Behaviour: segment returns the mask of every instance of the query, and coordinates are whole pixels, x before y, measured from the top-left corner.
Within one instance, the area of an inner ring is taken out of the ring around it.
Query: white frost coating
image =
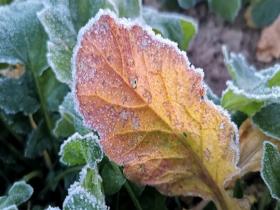
[[[235,58],[235,60],[236,60],[240,59],[245,65],[246,63],[247,68],[251,70],[250,71],[254,72],[254,76],[261,80],[260,81],[264,80],[268,80],[274,77],[280,70],[280,64],[276,64],[273,66],[263,70],[259,71],[256,70],[255,66],[248,64],[248,63],[245,57],[240,53],[236,54],[232,52],[230,52],[230,56],[228,57],[227,55],[226,48],[227,47],[223,46],[223,50],[226,57],[225,58],[225,62],[229,64],[233,64]]]
[[[155,34],[151,27],[143,24],[136,20],[131,21],[124,18],[117,18],[113,11],[100,9],[94,18],[90,19],[88,23],[84,27],[80,29],[78,36],[78,40],[77,44],[74,49],[74,52],[72,58],[72,76],[73,80],[72,87],[74,98],[75,107],[78,113],[83,117],[83,121],[85,125],[89,126],[84,117],[80,112],[79,107],[79,103],[77,98],[76,89],[76,60],[77,54],[81,47],[81,43],[84,35],[103,15],[107,15],[114,19],[117,24],[122,27],[129,29],[134,26],[138,26],[142,28],[151,38],[159,42],[167,45],[176,51],[178,55],[182,56],[185,60],[188,70],[196,72],[201,77],[200,84],[201,87],[205,87],[203,80],[204,76],[204,71],[200,68],[195,68],[189,61],[187,57],[185,52],[181,51],[178,47],[178,44],[170,40],[163,38],[160,34]],[[239,159],[239,145],[238,130],[236,126],[230,119],[228,112],[220,106],[217,106],[204,95],[205,101],[207,103],[214,108],[229,120],[233,127],[235,132],[235,137],[232,138],[230,143],[233,150],[236,154],[236,158],[232,161],[236,168],[238,167],[236,165]],[[206,91],[203,93],[206,94]]]
[[[0,63],[6,63],[11,65],[22,64],[23,65],[24,64],[23,61],[20,60],[16,58],[8,57],[0,57]]]
[[[70,204],[73,203],[74,199],[73,197],[76,196],[80,198],[81,200],[85,201],[87,200],[88,202],[86,203],[93,205],[99,209],[100,210],[108,210],[104,202],[100,201],[97,199],[86,190],[82,187],[81,187],[79,182],[74,182],[70,187],[68,190],[68,195],[65,199],[63,203],[63,209]],[[76,208],[74,205],[71,209],[75,210]]]
[[[264,168],[264,157],[266,156],[262,155],[261,164],[261,168],[260,172],[262,173],[260,173],[262,178],[269,190],[272,197],[277,200],[279,201],[280,199],[274,192],[273,194],[273,191],[270,186],[270,184],[269,184],[264,176],[263,172]],[[269,141],[264,141],[263,144],[263,150],[264,152],[264,148],[265,144],[269,144],[273,147],[278,151],[278,147],[274,145],[274,144]]]
[[[91,180],[95,186],[101,186],[102,184],[102,179],[100,175],[99,176],[98,167],[96,165],[94,166],[88,164],[86,165],[82,168],[82,169],[79,174],[79,182],[82,183],[83,183],[86,178],[88,169],[94,171],[94,180]],[[96,195],[95,195],[97,199],[101,201],[102,199],[104,202],[104,198],[105,199],[103,194],[100,188],[100,194],[99,196],[97,192]]]
[[[59,111],[61,115],[66,114],[66,113],[70,115],[70,116],[74,118],[75,117],[75,113],[74,115],[71,111],[67,110],[67,108],[65,108],[64,104],[66,99],[68,98],[66,97],[71,97],[73,98],[72,92],[68,93],[65,97],[64,96],[63,103],[59,105]]]
[[[88,165],[87,165],[83,167],[79,174],[79,182],[83,182],[81,181],[85,180],[86,174],[87,176],[87,171],[90,167],[91,169],[93,168]]]
[[[55,74],[57,79],[62,82],[70,86],[71,82],[69,78],[65,75],[66,72],[62,69],[58,69],[54,57],[53,52],[55,48],[58,48],[56,51],[62,51],[59,48],[64,47],[64,50],[71,50],[67,41],[63,39],[67,36],[68,42],[72,37],[74,42],[77,32],[70,20],[71,16],[69,10],[62,2],[58,2],[55,6],[54,4],[47,0],[43,0],[44,7],[41,11],[37,12],[37,16],[41,23],[45,31],[47,32],[49,39],[47,42],[47,61],[50,66]],[[52,18],[59,19],[64,25],[64,29],[58,29],[56,26],[49,23],[47,19],[51,17]]]
[[[234,59],[238,59],[239,58],[242,62],[246,64],[249,69],[254,72],[256,72],[256,70],[254,66],[249,64],[248,65],[246,58],[240,53],[236,53],[238,54],[231,52],[230,51],[230,56],[227,61],[227,63],[232,64],[234,61]],[[259,76],[258,74],[257,77]]]
[[[251,92],[253,93],[248,93],[248,92],[244,90],[239,88],[235,85],[234,85],[232,81],[227,81],[226,83],[228,87],[227,89],[223,91],[222,96],[223,97],[225,93],[229,90],[232,90],[235,94],[244,96],[249,99],[260,100],[260,101],[265,100],[272,100],[272,101],[276,100],[280,98],[280,87],[275,87],[264,89],[264,93],[256,92],[258,93]]]
[[[101,177],[98,173],[98,167],[96,166],[92,166],[88,164],[86,165],[85,165],[82,169],[79,174],[79,182],[83,182],[83,179],[84,181],[87,174],[87,171],[88,169],[95,170],[98,181],[102,182],[102,178]]]
[[[32,187],[24,181],[19,181],[15,182],[9,190],[8,194],[10,194],[17,191],[17,188],[21,190],[20,192],[23,193],[25,193],[25,197],[23,202],[24,202],[30,198],[34,191]],[[24,192],[20,189],[23,185],[24,187]]]
[[[279,71],[280,73],[280,64],[275,64],[275,65],[266,69],[262,70],[258,72],[257,73],[261,74],[265,79],[269,80],[273,78]]]
[[[248,79],[252,82],[255,80],[256,85],[254,88],[250,89],[243,88],[239,87],[236,85],[231,81],[227,81],[227,89],[223,91],[222,96],[223,97],[229,90],[233,91],[234,94],[242,96],[251,99],[259,101],[263,101],[268,100],[269,102],[273,102],[279,99],[280,97],[280,87],[273,87],[271,88],[267,86],[267,82],[275,76],[280,70],[280,65],[278,64],[274,65],[274,66],[258,72],[255,68],[254,66],[248,64],[244,56],[241,54],[230,53],[229,57],[228,54],[226,50],[226,47],[223,47],[223,49],[225,57],[225,63],[234,67],[234,62],[238,62],[242,65],[246,65],[244,71],[251,72],[249,73],[254,75],[251,81],[249,77]],[[238,70],[233,70],[238,74]]]
[[[61,74],[62,74],[60,69],[57,69],[57,65],[53,61],[52,56],[53,56],[51,52],[50,54],[51,49],[56,46],[53,42],[49,41],[47,41],[47,48],[48,50],[46,55],[47,61],[51,68],[55,74],[56,77],[59,81],[64,83],[68,85],[69,86],[71,85],[71,81],[69,81],[62,76]]]
[[[100,175],[99,176],[98,167],[96,165],[94,166],[88,164],[83,167],[84,168],[80,171],[79,176],[79,183],[84,183],[84,181],[86,178],[88,170],[89,170],[93,171],[94,175],[94,177],[95,178],[91,179],[93,185],[94,184],[96,188],[97,186],[98,191],[99,192],[95,191],[95,195],[96,199],[101,201],[105,201],[105,198],[103,193],[102,192],[101,188],[98,188],[102,186],[102,179]]]
[[[68,137],[68,139],[64,141],[62,145],[60,147],[59,156],[61,156],[60,161],[62,163],[66,165],[70,165],[68,163],[64,161],[62,157],[64,156],[64,150],[65,146],[73,141],[77,140],[88,141],[93,141],[99,146],[102,153],[103,153],[102,145],[100,143],[98,136],[93,133],[92,132],[87,134],[83,136],[76,132],[72,136]],[[94,160],[98,163],[103,159],[103,155],[101,155],[101,157],[97,159]]]

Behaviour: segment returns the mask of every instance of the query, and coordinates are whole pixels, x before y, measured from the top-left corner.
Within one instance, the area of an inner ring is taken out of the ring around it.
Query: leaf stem
[[[36,75],[36,74],[32,68],[31,67],[32,71],[32,75],[34,79],[36,88],[40,103],[41,106],[40,107],[46,122],[46,124],[50,134],[52,134],[52,125],[49,115],[48,111],[47,111],[45,98],[43,97],[42,90],[40,86],[39,81]]]
[[[38,170],[34,170],[36,171],[33,171],[24,176],[22,179],[23,180],[27,182],[36,177],[42,177],[42,172]]]
[[[34,115],[30,114],[28,116],[30,124],[32,128],[32,129],[36,129],[38,127],[36,123],[33,118],[33,116]]]
[[[43,151],[43,155],[47,168],[50,170],[54,169],[53,168],[52,162],[50,157],[47,151],[45,150]]]

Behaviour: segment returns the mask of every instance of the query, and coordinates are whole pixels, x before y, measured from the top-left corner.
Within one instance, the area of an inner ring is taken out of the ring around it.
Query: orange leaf
[[[234,127],[226,114],[206,99],[202,72],[190,65],[185,54],[179,50],[175,44],[156,35],[149,29],[144,29],[139,25],[115,18],[112,14],[103,11],[98,14],[96,18],[90,21],[80,33],[78,46],[76,47],[73,59],[75,83],[74,88],[79,110],[84,117],[85,123],[99,132],[102,145],[107,156],[117,163],[124,166],[124,172],[129,179],[137,183],[156,187],[162,193],[168,195],[195,195],[214,200],[219,209],[228,210],[242,209],[235,200],[228,195],[224,189],[224,182],[232,173],[236,173],[237,149],[234,134]]]

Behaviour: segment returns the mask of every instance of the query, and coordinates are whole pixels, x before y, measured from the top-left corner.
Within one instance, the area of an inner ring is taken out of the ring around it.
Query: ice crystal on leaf
[[[33,192],[33,188],[28,184],[24,181],[16,181],[9,190],[6,196],[0,196],[0,209],[7,209],[12,210],[17,209],[17,206],[25,202],[32,196]]]

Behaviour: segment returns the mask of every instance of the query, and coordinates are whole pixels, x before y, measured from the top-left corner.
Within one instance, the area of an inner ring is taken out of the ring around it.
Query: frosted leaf
[[[228,71],[232,78],[232,81],[227,81],[227,89],[223,92],[222,99],[221,103],[224,108],[235,111],[241,111],[249,115],[252,115],[260,109],[265,103],[269,103],[276,102],[280,99],[280,87],[274,86],[269,85],[269,82],[279,70],[280,66],[276,65],[267,69],[260,71],[256,71],[255,67],[249,65],[245,59],[241,54],[236,54],[232,53],[228,54],[225,48],[224,49],[225,61]]]
[[[81,187],[80,186],[76,186],[75,188],[70,191],[63,204],[63,209],[66,210],[107,210],[107,208],[105,204],[103,203],[98,202],[94,196],[93,196]]]
[[[280,124],[279,120],[280,116],[280,104],[278,103],[273,103],[265,106],[258,112],[252,117],[252,119],[255,125],[264,133],[268,136],[280,140]]]
[[[164,38],[165,37],[168,38],[173,41],[177,42],[179,47],[185,51],[188,47],[190,42],[193,38],[197,32],[197,23],[191,18],[181,15],[177,15],[169,13],[158,12],[155,10],[150,8],[144,7],[142,13],[144,21],[154,29],[162,34]]]
[[[24,181],[17,181],[19,182],[15,182],[9,190],[7,196],[1,197],[0,198],[0,209],[1,209],[15,205],[17,206],[25,202],[30,198],[33,193],[33,188],[28,184]]]
[[[80,133],[82,135],[86,134],[90,132],[90,130],[85,127],[82,121],[82,118],[78,112],[76,112],[74,105],[72,93],[68,93],[65,97],[63,103],[59,106],[59,110],[61,117],[56,123],[54,130],[54,134],[59,137],[67,137],[75,133],[76,132]]]
[[[224,184],[227,178],[237,171],[236,162],[238,158],[238,140],[234,136],[236,128],[230,121],[228,116],[221,107],[215,106],[205,95],[205,88],[201,71],[190,65],[184,52],[180,51],[175,43],[154,34],[150,28],[140,25],[139,22],[120,19],[110,12],[101,10],[79,33],[79,40],[73,55],[73,74],[75,78],[73,86],[78,109],[82,114],[86,123],[99,132],[102,145],[109,158],[116,163],[124,166],[124,172],[129,179],[139,184],[154,186],[162,193],[170,196],[187,195],[195,195],[216,201],[218,209],[242,209],[236,201],[230,198],[224,189]],[[130,80],[137,78],[137,87],[133,88]],[[121,80],[119,88],[115,88],[115,80]],[[224,201],[218,202],[220,194]],[[96,66],[92,73],[91,66]],[[211,184],[204,182],[211,179]],[[86,77],[93,78],[89,82]],[[134,61],[130,63],[128,58]],[[217,197],[216,191],[220,191]]]
[[[33,193],[33,189],[28,183],[27,185],[25,181],[19,181],[13,184],[13,185],[8,192],[9,197],[11,198],[16,205],[20,205],[22,203],[26,201],[30,198]]]
[[[278,148],[272,143],[268,141],[265,141],[263,145],[263,152],[264,150],[261,166],[261,176],[267,186],[268,187],[273,198],[280,200],[280,176],[279,178],[280,170],[280,154]]]
[[[91,167],[87,165],[87,166],[84,167],[80,173],[80,179],[79,181],[81,186],[93,195],[94,195],[96,199],[103,203],[105,202],[105,198],[103,193],[102,190],[102,179],[99,174],[97,166],[91,166]]]
[[[44,9],[38,13],[38,16],[47,33],[49,37],[48,46],[48,51],[47,56],[49,65],[51,66],[55,73],[58,80],[67,84],[70,85],[72,80],[71,75],[71,61],[72,51],[74,46],[76,42],[76,38],[79,30],[88,20],[90,18],[96,14],[100,8],[107,8],[111,9],[115,12],[115,5],[109,0],[97,0],[93,1],[87,0],[83,1],[69,0],[61,0],[63,1],[55,0],[44,0]]]
[[[46,44],[47,36],[37,17],[36,16],[36,12],[40,11],[43,5],[38,1],[29,0],[21,2],[13,3],[7,6],[0,7],[0,63],[6,63],[13,64],[20,63],[26,66],[27,71],[31,70],[37,73],[37,75],[41,75],[46,68],[47,64],[45,56],[46,50]]]
[[[60,161],[65,164],[68,165],[78,165],[89,164],[94,166],[95,165],[101,161],[103,157],[103,153],[100,145],[99,142],[98,136],[93,134],[94,133],[90,133],[82,137],[79,133],[75,133],[64,142],[61,146],[59,154],[61,156]]]
[[[82,170],[80,174],[80,178],[78,182],[73,183],[68,190],[68,195],[65,200],[63,204],[63,209],[66,210],[74,210],[79,209],[84,210],[82,209],[91,210],[107,210],[107,208],[105,202],[105,198],[102,192],[102,181],[100,176],[99,176],[97,167],[95,167],[85,166]]]

